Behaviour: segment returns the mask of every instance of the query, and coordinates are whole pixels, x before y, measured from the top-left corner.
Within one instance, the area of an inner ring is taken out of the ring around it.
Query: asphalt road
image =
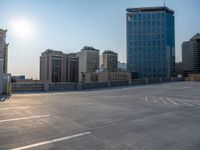
[[[0,103],[0,150],[5,150],[9,149],[18,150],[28,149],[35,150],[122,150],[200,150],[200,83],[190,82],[180,82],[178,83],[171,83],[141,86],[126,87],[120,88],[75,92],[24,94],[18,94],[14,95],[8,100]]]

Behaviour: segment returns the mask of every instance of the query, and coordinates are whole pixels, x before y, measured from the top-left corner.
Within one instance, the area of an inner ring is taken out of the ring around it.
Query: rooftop
[[[82,50],[86,50],[99,51],[99,50],[94,48],[90,46],[84,46]]]
[[[149,12],[160,11],[164,11],[169,13],[174,14],[174,13],[175,12],[167,7],[163,6],[161,7],[147,7],[133,8],[127,8],[127,12]]]
[[[113,54],[117,55],[118,54],[113,51],[109,50],[106,50],[102,53],[105,54]]]

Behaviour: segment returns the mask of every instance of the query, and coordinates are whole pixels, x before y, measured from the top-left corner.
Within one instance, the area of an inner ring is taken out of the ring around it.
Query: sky
[[[102,52],[105,50],[112,50],[118,53],[119,61],[126,62],[126,8],[142,7],[159,6],[163,6],[165,0],[0,0],[0,28],[7,29],[7,41],[9,44],[8,67],[8,72],[14,75],[26,75],[27,78],[39,79],[39,57],[43,51],[49,48],[62,51],[65,53],[78,52],[84,45],[92,46],[98,49]],[[200,0],[166,0],[166,6],[175,11],[175,28],[176,50],[176,61],[181,61],[181,46],[183,41],[187,41],[195,34],[200,31]]]

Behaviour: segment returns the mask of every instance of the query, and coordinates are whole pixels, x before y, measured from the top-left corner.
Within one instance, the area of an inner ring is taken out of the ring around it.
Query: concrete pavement
[[[75,92],[57,93],[19,94],[13,95],[10,99],[0,103],[0,150],[12,149],[19,150],[25,149],[38,150],[56,149],[57,150],[199,150],[200,148],[200,93],[200,83],[194,82],[179,82],[175,83],[171,83],[129,87]]]

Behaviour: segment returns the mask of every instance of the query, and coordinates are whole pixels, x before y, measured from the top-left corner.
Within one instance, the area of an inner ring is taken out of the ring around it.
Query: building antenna
[[[165,6],[166,0],[164,0],[164,8]]]

